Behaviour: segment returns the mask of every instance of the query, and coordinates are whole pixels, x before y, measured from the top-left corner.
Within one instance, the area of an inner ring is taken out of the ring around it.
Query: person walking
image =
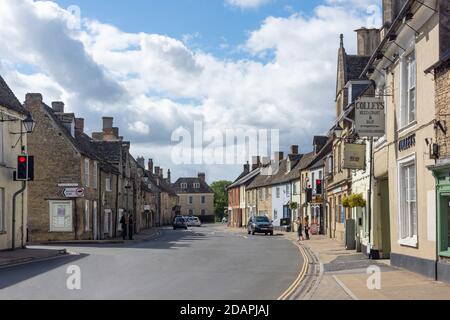
[[[305,223],[304,228],[305,232],[306,240],[310,240],[310,233],[309,235],[310,228],[309,223],[309,219],[307,216],[305,219]]]
[[[129,231],[129,240],[133,240],[134,223],[133,216],[131,213],[129,216],[129,225],[128,223]]]
[[[128,224],[128,218],[126,214],[123,214],[120,221],[122,232],[122,236],[123,240],[126,240],[127,236]]]
[[[298,227],[298,240],[299,242],[304,240],[303,233],[302,219],[299,216],[296,222],[296,223]]]

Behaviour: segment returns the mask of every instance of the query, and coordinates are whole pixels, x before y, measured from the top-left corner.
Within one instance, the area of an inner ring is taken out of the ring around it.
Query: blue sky
[[[184,129],[191,133],[195,122],[201,121],[206,129],[216,129],[222,134],[230,130],[280,130],[280,151],[287,153],[290,145],[299,145],[301,154],[311,151],[313,135],[323,135],[330,129],[335,113],[336,64],[340,33],[344,33],[346,51],[351,54],[356,52],[355,30],[375,20],[380,25],[380,0],[83,0],[0,0],[0,72],[21,101],[27,92],[41,92],[46,102],[65,101],[67,110],[85,119],[86,134],[101,130],[102,116],[114,117],[114,125],[120,128],[120,134],[131,143],[133,157],[154,158],[155,165],[172,170],[173,178],[196,175],[198,171],[206,171],[208,181],[223,179],[233,180],[242,170],[242,163],[227,165],[210,164],[206,160],[203,165],[179,164],[173,153],[175,149],[174,134]],[[72,24],[76,18],[66,9],[74,4],[81,9],[81,23],[74,28]],[[257,3],[262,4],[253,8],[239,6]]]
[[[227,43],[231,48],[245,42],[249,32],[258,28],[264,19],[270,16],[287,17],[296,12],[301,12],[308,16],[314,8],[324,1],[314,0],[274,0],[257,8],[244,9],[232,6],[221,0],[133,0],[130,1],[117,0],[57,0],[56,2],[62,7],[66,8],[73,4],[79,6],[83,17],[89,17],[115,26],[126,32],[141,32],[161,34],[181,40],[186,35],[196,36],[189,42],[192,47],[224,57],[231,56],[240,57],[221,45]]]

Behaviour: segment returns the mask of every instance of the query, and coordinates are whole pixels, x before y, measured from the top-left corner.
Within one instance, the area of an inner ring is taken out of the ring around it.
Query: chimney
[[[103,129],[105,132],[105,129],[112,129],[113,123],[113,117],[105,117],[101,118],[103,119]]]
[[[244,173],[249,173],[250,171],[250,166],[248,161],[245,165],[244,163],[243,170],[244,168]]]
[[[42,94],[38,93],[28,93],[26,94],[25,103],[25,107],[28,108],[32,107],[41,106],[42,102],[43,102],[43,98]]]
[[[56,102],[52,102],[52,110],[53,108],[54,112],[59,113],[64,113],[64,109],[65,105],[64,102],[58,101],[54,101]]]
[[[252,171],[260,167],[261,161],[261,160],[260,156],[253,156],[252,159]]]
[[[360,56],[371,56],[376,49],[380,43],[380,30],[375,28],[368,29],[364,27],[354,31],[357,33],[357,54]]]
[[[75,118],[75,131],[80,133],[84,133],[84,119],[82,118]]]
[[[153,161],[153,159],[149,159],[148,164],[148,171],[151,173],[153,173],[154,166]]]
[[[299,146],[297,145],[292,145],[290,149],[291,151],[291,153],[289,154],[294,155],[298,155],[299,151]]]
[[[270,164],[270,157],[262,157],[262,159],[260,165],[265,166],[269,164]]]
[[[276,152],[275,151],[274,156],[275,161],[279,161],[284,159],[284,153],[282,152]]]
[[[166,180],[169,185],[171,184],[171,171],[172,170],[168,169],[167,174],[167,178]]]
[[[162,168],[160,168],[159,171],[160,178],[163,179],[164,177],[164,169]]]
[[[383,28],[388,29],[391,25],[405,4],[407,0],[382,0],[383,22]]]
[[[158,166],[155,167],[154,175],[157,177],[161,176],[160,175],[160,167]]]
[[[205,183],[206,181],[206,174],[201,172],[199,174],[198,172],[198,177],[201,182]]]
[[[145,168],[145,159],[142,157],[138,157],[137,160],[137,162],[139,165],[140,166],[143,168]]]

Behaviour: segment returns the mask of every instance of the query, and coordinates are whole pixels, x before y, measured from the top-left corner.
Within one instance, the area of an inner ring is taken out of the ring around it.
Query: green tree
[[[211,188],[213,189],[215,195],[214,199],[215,213],[216,219],[218,219],[218,221],[221,221],[225,215],[225,210],[228,206],[228,193],[226,189],[228,186],[232,184],[232,181],[221,180],[215,182],[211,184]]]

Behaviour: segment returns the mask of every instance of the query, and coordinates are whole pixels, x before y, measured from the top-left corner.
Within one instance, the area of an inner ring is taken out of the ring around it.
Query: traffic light
[[[19,155],[17,159],[17,170],[15,173],[14,181],[33,181],[34,179],[34,157],[33,157],[26,155]]]
[[[322,193],[322,180],[316,180],[316,194],[321,195]]]
[[[19,181],[27,181],[28,179],[28,156],[26,155],[19,155],[18,158],[17,165],[17,169],[16,180]]]

